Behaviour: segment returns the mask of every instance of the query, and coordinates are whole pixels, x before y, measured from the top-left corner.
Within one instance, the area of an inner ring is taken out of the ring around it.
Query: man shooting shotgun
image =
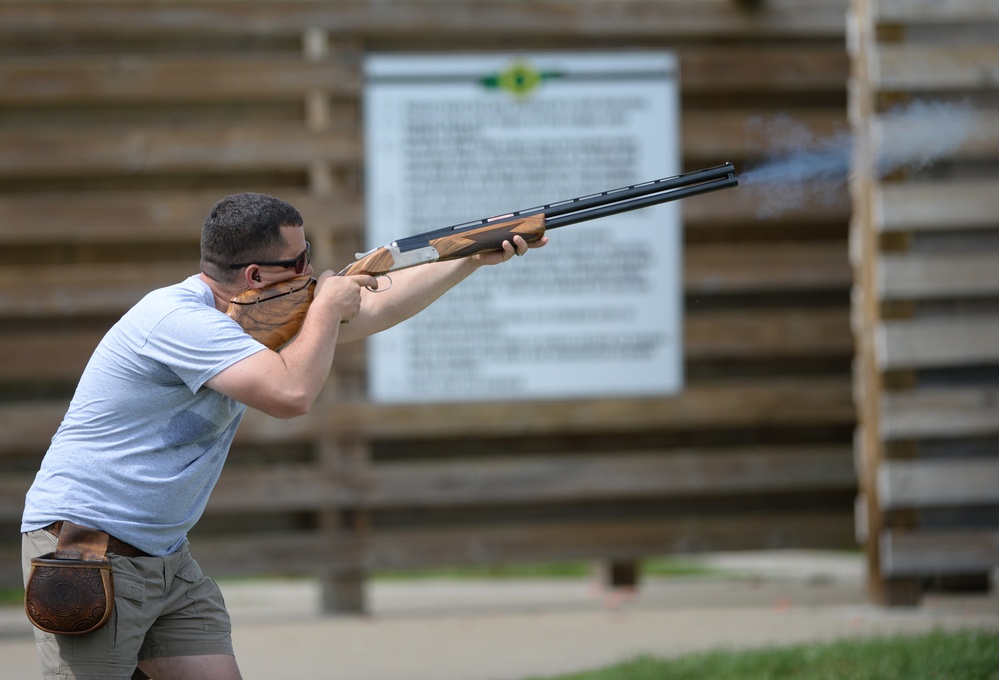
[[[263,194],[243,193],[223,198],[209,211],[202,228],[200,273],[146,295],[109,330],[94,352],[27,496],[21,526],[27,612],[34,625],[45,677],[200,677],[229,680],[241,677],[233,655],[230,620],[220,592],[192,558],[186,534],[202,516],[247,406],[282,419],[308,413],[327,381],[338,344],[364,339],[415,315],[482,266],[498,265],[548,242],[544,230],[735,185],[732,166],[719,167],[414,236],[368,252],[338,274],[328,270],[312,280],[311,252],[300,213],[287,202]]]
[[[738,181],[732,163],[715,167],[478,220],[411,236],[357,255],[357,260],[342,270],[339,275],[365,274],[385,278],[391,283],[390,273],[428,263],[455,260],[483,253],[502,250],[503,244],[520,235],[529,245],[538,242],[548,230],[648,207],[736,185]],[[311,300],[313,288],[310,276],[291,280],[267,289],[251,289],[231,300],[227,313],[257,339],[274,350],[295,335]]]

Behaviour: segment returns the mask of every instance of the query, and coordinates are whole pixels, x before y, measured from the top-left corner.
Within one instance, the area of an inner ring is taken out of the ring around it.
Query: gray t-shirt
[[[266,348],[248,335],[237,323],[215,308],[211,289],[196,274],[181,283],[151,292],[120,319],[101,341],[86,367],[66,415],[52,441],[27,496],[21,531],[32,531],[62,519],[104,531],[153,555],[166,555],[177,549],[200,517],[219,476],[233,438],[246,406],[203,385],[226,367]]]

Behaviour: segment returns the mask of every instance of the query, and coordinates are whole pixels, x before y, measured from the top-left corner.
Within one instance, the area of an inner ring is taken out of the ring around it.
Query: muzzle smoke
[[[868,168],[874,177],[881,177],[898,170],[920,170],[956,151],[968,140],[977,124],[978,115],[971,104],[917,101],[875,117],[867,129],[859,132],[844,131],[819,139],[804,125],[785,116],[765,121],[751,120],[748,126],[749,132],[762,138],[775,152],[761,164],[740,175],[740,184],[759,196],[759,218],[774,217],[787,210],[798,208],[812,202],[822,203],[837,200],[840,190],[859,167]]]

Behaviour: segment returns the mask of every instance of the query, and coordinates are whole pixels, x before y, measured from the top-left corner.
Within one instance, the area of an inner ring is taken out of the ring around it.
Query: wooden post
[[[874,35],[870,10],[866,0],[855,0],[849,31],[849,42],[853,51],[853,78],[850,106],[850,120],[859,143],[852,172],[853,218],[851,225],[851,257],[854,273],[853,319],[856,343],[855,390],[858,409],[857,461],[858,481],[858,538],[866,548],[869,592],[874,601],[886,605],[908,605],[917,603],[920,593],[919,583],[912,580],[888,580],[881,576],[880,537],[886,526],[886,517],[880,502],[877,482],[879,469],[886,459],[887,451],[881,432],[881,405],[885,387],[884,378],[877,361],[875,338],[884,311],[878,298],[878,271],[881,242],[875,227],[873,213],[873,196],[875,180],[870,160],[874,150],[863,147],[871,119],[878,112],[868,73]]]
[[[618,560],[608,559],[599,563],[598,574],[599,583],[605,589],[611,590],[616,589],[632,589],[637,588],[640,577],[640,562],[633,560]]]
[[[320,134],[330,129],[331,118],[328,92],[321,90],[311,90],[306,95],[305,107],[307,128],[311,131]],[[326,31],[316,28],[306,28],[303,38],[304,58],[308,61],[324,61],[330,59],[329,39]],[[326,196],[332,194],[333,184],[332,171],[328,164],[320,161],[313,161],[308,169],[310,189],[315,195]]]
[[[319,529],[323,540],[329,540],[338,546],[333,562],[321,569],[322,609],[325,614],[358,614],[366,612],[364,549],[370,526],[370,516],[355,503],[349,505],[334,505],[319,514]],[[370,459],[368,448],[356,440],[338,440],[327,437],[320,442],[320,468],[332,477],[337,488],[341,490],[336,496],[351,499],[362,497],[365,475]]]
[[[369,515],[355,504],[345,506],[332,506],[319,514],[319,528],[324,540],[334,541],[340,548],[333,564],[321,569],[322,609],[325,614],[358,614],[366,611],[365,581],[366,575],[363,565],[363,549],[366,536],[370,528]],[[321,469],[332,475],[336,487],[345,491],[342,497],[359,498],[369,458],[367,446],[359,439],[347,437],[323,437],[318,444]],[[319,136],[332,130],[332,117],[329,92],[316,89],[306,93],[304,105],[306,127]],[[332,58],[328,31],[310,26],[303,32],[303,56],[308,61],[328,61]],[[331,196],[334,192],[334,173],[329,163],[314,160],[308,167],[309,191],[316,196]],[[315,235],[319,245],[317,251],[330,261],[334,254],[335,236],[328,229]],[[338,392],[335,371],[325,392],[335,401]]]
[[[989,568],[996,558],[978,545],[988,545],[989,532],[978,527],[977,509],[994,500],[960,478],[961,466],[976,460],[982,477],[999,472],[991,454],[996,427],[969,422],[955,424],[954,395],[967,391],[986,401],[994,389],[995,376],[979,367],[995,365],[994,342],[996,285],[989,276],[976,274],[978,263],[995,258],[994,235],[979,232],[994,227],[994,208],[988,205],[982,169],[987,161],[995,165],[995,148],[966,128],[985,125],[996,91],[995,80],[984,76],[996,61],[995,42],[966,34],[966,27],[995,25],[999,16],[975,0],[943,5],[852,0],[847,39],[852,60],[850,112],[857,139],[864,140],[875,121],[885,133],[900,105],[916,104],[905,109],[910,128],[889,147],[856,154],[853,175],[854,326],[857,340],[858,468],[860,478],[859,533],[866,544],[872,597],[887,606],[918,604],[924,588],[989,588]],[[922,170],[927,159],[894,168],[876,167],[888,154],[916,154],[921,138],[947,136],[921,109],[958,100],[959,92],[973,111],[950,110],[951,134],[962,137],[929,160],[941,162],[942,172]],[[893,470],[917,470],[928,482],[919,489],[908,489]],[[939,510],[947,515],[943,522],[932,519]],[[971,550],[955,549],[955,545],[975,545]],[[913,197],[930,195],[917,205]]]

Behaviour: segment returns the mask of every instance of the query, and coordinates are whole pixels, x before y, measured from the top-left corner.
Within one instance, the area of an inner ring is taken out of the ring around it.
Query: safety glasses
[[[229,265],[229,269],[240,269],[253,264],[260,266],[274,266],[289,269],[294,268],[296,274],[302,274],[311,262],[311,244],[306,240],[306,249],[297,257],[289,260],[256,262],[251,262]]]

